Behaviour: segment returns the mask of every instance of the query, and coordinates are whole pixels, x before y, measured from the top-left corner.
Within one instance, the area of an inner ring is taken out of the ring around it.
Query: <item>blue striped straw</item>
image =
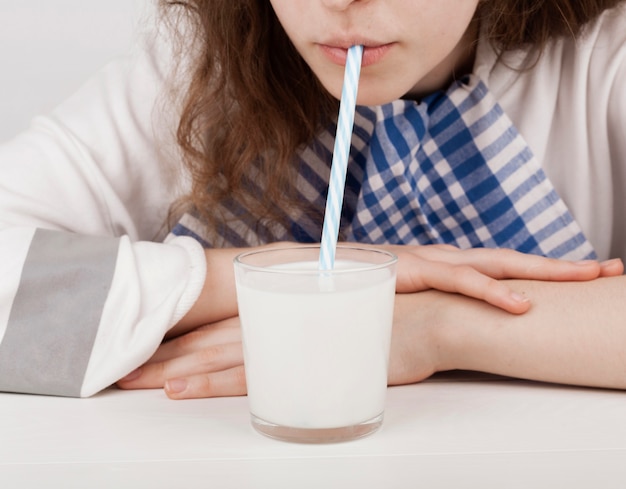
[[[319,265],[320,270],[331,270],[334,266],[335,257],[347,170],[352,135],[363,49],[363,46],[355,45],[348,50],[337,126],[327,199],[321,241]]]

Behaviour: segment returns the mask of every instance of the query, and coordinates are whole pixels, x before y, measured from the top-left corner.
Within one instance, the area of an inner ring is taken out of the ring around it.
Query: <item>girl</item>
[[[0,278],[0,390],[86,397],[118,380],[123,388],[162,387],[173,398],[242,394],[245,390],[231,260],[245,246],[279,246],[283,241],[318,242],[346,48],[356,43],[366,46],[343,216],[342,239],[390,248],[401,257],[389,383],[417,382],[439,370],[464,368],[547,381],[625,388],[622,260],[626,252],[626,233],[620,221],[626,147],[618,133],[626,106],[624,91],[626,20],[616,1],[531,2],[460,0],[276,0],[268,1],[163,1],[163,16],[179,34],[173,39],[165,29],[131,59],[110,66],[52,114],[0,149],[0,245],[4,258]]]

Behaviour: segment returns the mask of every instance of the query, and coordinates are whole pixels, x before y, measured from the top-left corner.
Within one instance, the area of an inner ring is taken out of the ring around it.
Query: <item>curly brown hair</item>
[[[293,165],[294,153],[314,138],[320,129],[336,117],[339,103],[326,91],[294,48],[281,26],[268,0],[159,0],[164,18],[175,26],[184,25],[177,33],[188,58],[194,52],[187,75],[188,85],[184,87],[184,99],[177,137],[185,164],[192,177],[192,191],[180,203],[186,209],[193,209],[212,231],[226,218],[219,211],[221,204],[229,200],[235,200],[252,221],[279,222],[285,217],[279,209],[294,208],[319,216],[319,210],[306,209],[307,203],[297,198],[295,191],[296,170]],[[489,41],[501,52],[530,45],[540,50],[552,39],[562,36],[577,36],[586,24],[608,9],[621,4],[625,0],[481,0],[475,18],[484,27]],[[251,168],[255,169],[254,188],[262,188],[261,192],[251,192],[248,180]]]

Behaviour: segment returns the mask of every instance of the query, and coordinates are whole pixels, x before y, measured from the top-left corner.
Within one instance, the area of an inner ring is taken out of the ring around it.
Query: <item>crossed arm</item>
[[[389,385],[419,382],[438,371],[458,369],[473,370],[542,381],[626,389],[626,278],[621,260],[612,260],[601,263],[589,261],[575,263],[542,258],[506,250],[475,249],[462,251],[450,246],[385,246],[399,256],[396,303],[389,370]],[[207,279],[202,294],[193,308],[169,333],[164,343],[147,363],[117,383],[122,389],[163,388],[168,396],[175,399],[246,394],[246,389],[232,263],[238,249],[207,250]]]

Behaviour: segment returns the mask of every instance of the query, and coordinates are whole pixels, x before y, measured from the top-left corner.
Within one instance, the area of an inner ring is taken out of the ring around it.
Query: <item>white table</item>
[[[430,488],[435,487],[562,488],[626,488],[626,392],[554,386],[499,378],[456,375],[440,378],[420,384],[389,389],[385,422],[380,432],[358,441],[331,445],[301,445],[275,441],[258,434],[249,425],[246,397],[179,401],[168,400],[160,390],[134,391],[108,390],[88,400],[0,394],[0,488],[206,488]]]

